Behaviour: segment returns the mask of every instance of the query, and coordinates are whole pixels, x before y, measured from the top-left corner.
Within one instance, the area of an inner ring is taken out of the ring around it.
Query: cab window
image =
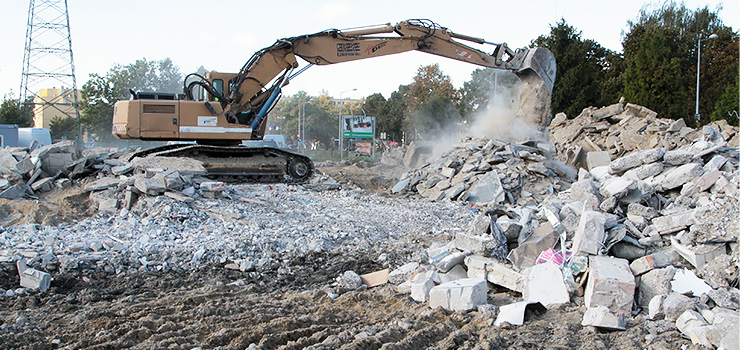
[[[213,82],[213,86],[215,89],[216,90],[223,94],[224,92],[223,86],[224,88],[224,83],[222,79],[214,79]],[[218,98],[214,96],[209,96],[211,97],[210,100],[213,101],[218,101]]]

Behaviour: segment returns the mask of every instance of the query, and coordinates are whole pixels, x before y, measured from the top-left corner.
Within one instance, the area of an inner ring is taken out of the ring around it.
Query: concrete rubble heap
[[[404,194],[417,194],[427,199],[440,200],[466,201],[480,205],[497,205],[505,202],[522,206],[535,205],[551,193],[565,189],[575,176],[573,170],[555,161],[546,144],[534,142],[514,143],[493,139],[468,139],[454,145],[452,149],[438,156],[423,157],[431,151],[420,144],[412,144],[405,153],[416,155],[413,162],[403,163],[420,165],[405,173],[393,188],[391,193]]]
[[[691,131],[658,118],[644,107],[623,104],[588,110],[572,121],[559,116],[552,123],[555,147],[579,168],[577,177],[570,180],[544,149],[492,140],[466,140],[438,158],[428,159],[406,174],[392,191],[399,194],[418,194],[433,201],[466,201],[480,210],[476,218],[455,235],[448,244],[433,246],[426,251],[427,259],[391,272],[399,292],[410,293],[415,300],[451,310],[470,310],[487,305],[473,288],[481,280],[488,281],[490,292],[505,291],[521,299],[510,305],[494,305],[502,310],[494,325],[523,323],[525,309],[536,304],[550,308],[564,304],[579,305],[583,311],[583,325],[613,330],[626,330],[630,319],[640,318],[650,322],[668,322],[696,344],[720,348],[739,348],[738,337],[740,291],[737,287],[740,253],[738,242],[740,223],[738,153],[736,128],[716,123]],[[460,281],[452,292],[449,280]],[[640,141],[633,141],[629,135],[640,135]],[[449,258],[459,265],[452,267]],[[591,146],[578,146],[582,141]]]
[[[557,153],[569,164],[589,170],[594,167],[609,161],[638,151],[657,148],[663,148],[670,151],[690,144],[702,135],[702,130],[688,127],[683,119],[676,120],[658,117],[657,113],[643,106],[627,103],[622,99],[619,103],[599,108],[591,107],[584,109],[577,117],[570,119],[563,113],[557,114],[551,122],[549,128],[551,139]],[[730,147],[736,148],[740,146],[740,135],[738,128],[728,124],[725,120],[711,122],[709,126],[718,131]]]

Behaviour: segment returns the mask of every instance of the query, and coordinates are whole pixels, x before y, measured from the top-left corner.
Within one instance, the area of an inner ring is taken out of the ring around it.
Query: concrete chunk
[[[616,159],[610,162],[609,167],[609,171],[614,174],[622,173],[628,170],[639,166],[643,164],[641,157],[639,153],[632,153],[632,154]]]
[[[499,204],[503,202],[505,198],[505,192],[500,180],[496,171],[490,171],[481,177],[478,183],[471,187],[469,191],[469,196],[468,200],[473,203],[486,203],[491,202]]]
[[[652,220],[653,227],[661,234],[667,234],[679,231],[697,222],[695,217],[697,210],[696,209],[674,214],[658,217],[657,217]]]
[[[432,308],[442,307],[447,310],[456,311],[465,311],[473,309],[480,305],[487,304],[487,285],[486,280],[477,278],[468,278],[444,283],[432,288],[429,293],[429,301]]]
[[[514,265],[520,269],[525,269],[534,266],[537,258],[542,252],[554,246],[558,239],[558,234],[554,231],[549,223],[547,223],[541,226],[542,230],[539,228],[515,249],[511,251],[507,257]]]
[[[625,177],[614,177],[614,178],[607,180],[605,184],[601,187],[600,192],[604,197],[614,197],[618,199],[626,196],[629,192],[637,187],[636,181]]]
[[[140,191],[145,194],[153,196],[157,196],[162,194],[166,191],[166,186],[164,182],[161,178],[155,177],[151,178],[139,177],[134,182],[134,186]]]
[[[605,232],[604,228],[606,221],[606,217],[600,212],[584,210],[582,213],[580,221],[573,242],[572,250],[575,255],[584,255],[588,254],[593,255],[597,255],[604,242],[605,236]]]
[[[671,245],[678,253],[696,268],[698,268],[704,265],[710,261],[722,255],[726,254],[725,244],[704,244],[692,247],[686,246],[680,243],[675,237],[671,237]]]
[[[711,328],[711,327],[698,312],[691,310],[686,310],[676,321],[676,326],[682,334],[690,338],[693,344],[697,344],[712,348],[713,348],[712,344],[707,338],[707,334]]]
[[[595,307],[602,306],[607,307],[609,311],[617,315],[630,315],[636,286],[634,277],[630,270],[628,261],[624,259],[614,258],[606,256],[591,256],[589,260],[590,272],[588,276],[587,284],[584,295],[584,302],[587,307]]]
[[[439,271],[443,273],[447,272],[455,266],[462,263],[466,257],[466,253],[457,252],[449,254],[444,257],[438,262],[435,265]]]
[[[664,178],[657,185],[664,190],[668,190],[676,188],[702,175],[703,173],[703,168],[697,163],[688,163],[690,164],[685,164],[666,173]]]
[[[672,261],[672,257],[668,253],[662,252],[658,252],[653,254],[642,257],[635,260],[630,264],[630,268],[634,275],[637,276],[641,275],[653,269],[657,268],[661,268],[670,265]]]
[[[17,262],[17,268],[19,273],[20,279],[20,285],[25,288],[35,289],[42,292],[48,289],[50,285],[51,279],[51,275],[45,272],[41,271],[31,268],[27,267],[24,259],[22,259]]]
[[[667,151],[663,158],[665,163],[671,165],[682,165],[687,163],[691,160],[694,155],[692,153],[685,150],[679,150]]]
[[[419,273],[411,282],[411,298],[419,302],[424,302],[428,299],[430,290],[436,286],[432,278],[425,273]]]
[[[515,271],[510,267],[495,260],[475,255],[472,255],[465,258],[465,263],[468,268],[468,277],[473,278],[483,278],[494,284],[498,285],[517,292],[522,292],[521,283],[521,274]]]
[[[486,256],[490,255],[492,250],[496,243],[492,235],[472,235],[460,232],[456,233],[453,241],[454,247],[460,250]]]
[[[612,313],[607,307],[601,306],[595,307],[588,307],[585,313],[581,324],[584,326],[592,326],[614,330],[626,330],[626,322],[625,315]]]
[[[554,305],[568,303],[570,299],[561,271],[557,265],[551,262],[538,264],[527,269],[522,272],[523,290],[523,298],[529,302],[539,302],[546,307],[549,308]]]
[[[395,284],[399,284],[403,282],[408,280],[411,275],[419,268],[419,263],[415,262],[411,262],[401,266],[390,272],[389,277],[389,282]]]

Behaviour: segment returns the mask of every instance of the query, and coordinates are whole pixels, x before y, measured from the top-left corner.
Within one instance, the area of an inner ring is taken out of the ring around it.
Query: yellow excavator
[[[270,46],[256,52],[237,73],[210,72],[204,75],[191,74],[185,79],[184,94],[132,91],[132,100],[119,101],[115,104],[112,131],[116,138],[163,141],[195,141],[196,144],[176,144],[153,148],[137,153],[134,157],[155,156],[181,156],[202,160],[210,175],[246,176],[261,182],[301,182],[307,180],[313,172],[313,165],[309,157],[270,147],[240,147],[242,140],[261,140],[265,134],[268,114],[280,98],[283,87],[298,75],[313,65],[325,65],[377,57],[416,50],[482,66],[512,71],[531,89],[543,91],[548,106],[555,77],[555,60],[553,54],[545,48],[511,50],[505,43],[492,43],[480,38],[455,33],[429,20],[407,20],[398,23],[344,30],[332,29],[316,33],[280,39]],[[492,45],[494,49],[490,54],[460,42]],[[296,56],[309,63],[300,69]]]

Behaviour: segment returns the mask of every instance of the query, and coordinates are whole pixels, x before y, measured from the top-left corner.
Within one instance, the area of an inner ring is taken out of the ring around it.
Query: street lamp
[[[697,122],[701,121],[700,120],[699,105],[700,83],[700,71],[701,49],[701,42],[703,41],[710,40],[718,38],[718,34],[713,33],[709,37],[702,39],[698,39],[697,44],[698,49],[697,64],[697,75],[696,92],[696,96],[695,117]]]
[[[340,92],[339,97],[340,102],[339,119],[339,125],[338,123],[339,129],[339,139],[340,155],[340,159],[344,160],[343,159],[343,130],[342,109],[344,102],[343,100],[342,102],[342,94],[347,92],[356,91],[357,87],[352,89]]]

